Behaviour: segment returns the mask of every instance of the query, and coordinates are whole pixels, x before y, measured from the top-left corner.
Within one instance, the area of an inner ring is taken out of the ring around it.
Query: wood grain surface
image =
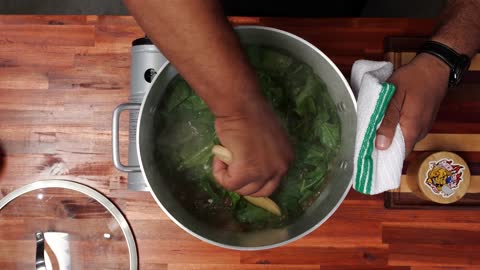
[[[42,179],[67,179],[77,181],[93,187],[109,197],[126,216],[135,234],[139,253],[140,269],[198,270],[233,269],[261,270],[272,269],[416,269],[480,269],[480,213],[473,210],[392,210],[384,208],[383,195],[367,196],[351,191],[342,205],[328,221],[305,238],[280,248],[257,252],[239,252],[216,247],[196,239],[171,222],[148,193],[127,191],[126,174],[120,173],[113,168],[111,153],[111,115],[115,106],[128,100],[130,52],[131,41],[144,34],[131,17],[96,16],[0,16],[0,139],[1,143],[0,160],[0,197],[23,185]],[[379,60],[384,58],[384,37],[389,36],[426,36],[433,30],[434,22],[430,20],[406,19],[295,19],[273,18],[230,18],[234,24],[257,24],[275,27],[294,33],[313,43],[331,58],[348,78],[352,63],[359,58]],[[435,136],[453,143],[449,137],[457,139],[455,146],[469,153],[463,158],[480,162],[478,136],[464,137],[468,129],[470,134],[480,133],[478,104],[470,101],[469,94],[460,93],[453,96],[454,116],[441,112],[432,133],[416,150],[422,151],[435,143]],[[14,215],[0,216],[0,269],[31,269],[31,263],[23,252],[12,252],[11,246],[29,246],[19,228],[27,221]],[[115,262],[125,262],[125,253],[113,244],[111,251],[85,257],[91,264],[82,265],[87,269],[123,269]],[[122,155],[125,160],[128,136],[127,117],[121,120]],[[86,222],[82,229],[95,231],[95,222]],[[88,211],[81,211],[83,218],[88,220]],[[82,247],[91,248],[87,242]],[[93,216],[98,219],[98,210]]]

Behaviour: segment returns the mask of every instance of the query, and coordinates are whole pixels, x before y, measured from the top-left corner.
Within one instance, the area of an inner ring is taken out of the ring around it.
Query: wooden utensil
[[[245,200],[246,200],[256,206],[264,209],[277,216],[281,216],[281,211],[278,205],[274,201],[267,197],[261,197],[243,196]],[[212,153],[229,166],[233,160],[233,156],[230,150],[224,147],[219,145],[215,145],[212,149]]]

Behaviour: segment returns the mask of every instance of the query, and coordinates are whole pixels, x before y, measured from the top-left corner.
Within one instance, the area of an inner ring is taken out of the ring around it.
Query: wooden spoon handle
[[[222,161],[228,165],[230,165],[231,164],[233,160],[233,156],[231,151],[224,147],[219,145],[214,145],[212,149],[212,153],[216,156]]]
[[[278,205],[274,201],[267,197],[261,197],[243,196],[246,200],[256,206],[264,209],[268,211],[277,216],[281,216],[281,211]],[[214,145],[212,149],[212,153],[229,166],[233,160],[233,156],[231,151],[224,147],[219,145]]]

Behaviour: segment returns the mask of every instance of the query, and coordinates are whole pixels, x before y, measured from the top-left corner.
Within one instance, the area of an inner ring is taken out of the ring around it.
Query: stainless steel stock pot
[[[281,229],[273,229],[251,232],[234,232],[211,227],[192,216],[179,202],[169,190],[168,186],[171,179],[162,178],[162,165],[156,162],[154,153],[156,133],[155,114],[163,94],[168,84],[177,74],[177,70],[167,62],[156,75],[151,87],[147,92],[141,104],[129,103],[119,105],[114,112],[113,123],[113,150],[115,167],[126,172],[141,171],[153,197],[166,214],[179,226],[196,237],[212,244],[226,248],[241,250],[255,250],[273,248],[301,238],[317,228],[331,216],[343,201],[351,186],[351,178],[353,171],[353,162],[356,121],[356,102],[348,83],[340,71],[328,57],[313,45],[301,38],[285,31],[272,28],[257,26],[241,26],[235,28],[237,34],[243,44],[263,45],[280,49],[287,52],[297,59],[309,65],[320,78],[326,83],[329,93],[337,107],[341,122],[341,148],[334,162],[333,168],[321,194],[308,210],[292,224]],[[125,110],[139,110],[136,138],[139,166],[125,166],[120,163],[118,147],[118,132],[119,114]]]

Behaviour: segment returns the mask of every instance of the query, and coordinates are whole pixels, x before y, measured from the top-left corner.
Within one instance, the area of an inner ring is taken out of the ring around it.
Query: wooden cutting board
[[[480,208],[480,53],[472,61],[469,71],[461,85],[449,90],[441,106],[436,120],[429,134],[415,146],[414,150],[406,159],[403,170],[403,174],[400,188],[385,193],[385,206],[389,208],[444,209]],[[438,204],[415,195],[411,188],[407,183],[406,172],[413,161],[426,152],[435,152],[438,151],[448,151],[455,152],[465,160],[470,168],[472,176],[470,186],[465,196],[460,200],[454,203],[446,205]],[[410,62],[414,57],[418,49],[426,39],[417,37],[387,37],[385,41],[386,58],[397,68]]]

